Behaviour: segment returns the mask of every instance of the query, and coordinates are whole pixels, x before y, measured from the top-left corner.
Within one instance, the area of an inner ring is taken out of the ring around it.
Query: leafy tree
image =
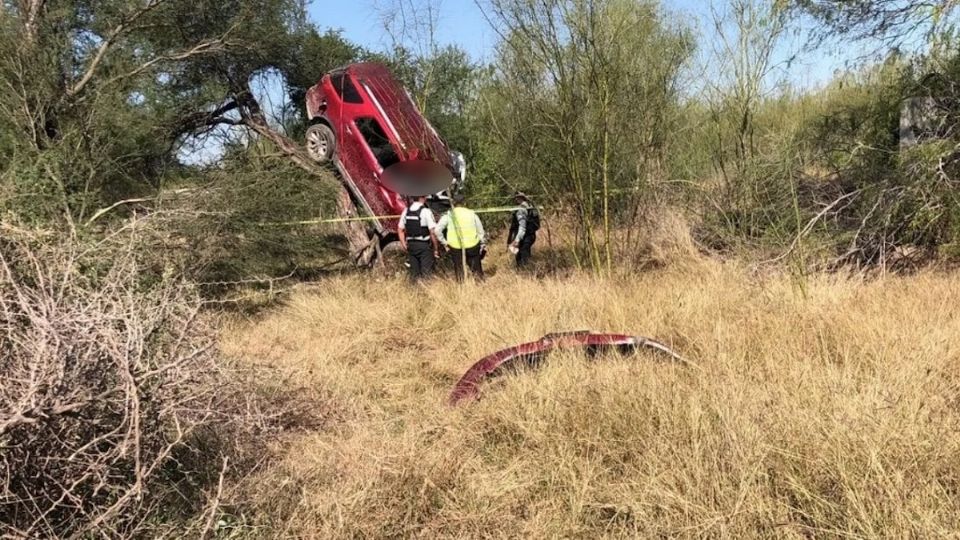
[[[537,3],[517,0],[489,0],[489,14],[501,36],[494,78],[481,94],[483,122],[489,142],[486,148],[497,147],[498,161],[490,167],[505,184],[543,193],[548,203],[555,208],[569,208],[574,216],[578,238],[577,260],[599,270],[612,268],[614,242],[613,222],[618,214],[627,218],[637,210],[640,198],[614,196],[614,192],[642,193],[647,182],[662,174],[665,147],[677,102],[679,67],[689,58],[693,45],[687,30],[665,23],[656,3],[621,0],[551,0]]]
[[[334,33],[321,34],[307,22],[303,3],[297,0],[148,0],[56,1],[28,0],[4,3],[0,42],[0,78],[10,90],[0,97],[0,125],[9,136],[2,140],[0,150],[8,158],[0,176],[5,209],[45,223],[61,222],[74,231],[103,215],[97,208],[111,208],[121,200],[145,204],[162,194],[169,171],[183,168],[177,158],[180,147],[197,136],[216,136],[243,127],[247,140],[258,138],[271,142],[282,155],[321,182],[336,184],[330,172],[313,164],[274,121],[255,96],[251,81],[265,73],[277,73],[295,101],[325,69],[355,59],[361,51]],[[366,245],[367,233],[360,227],[345,227],[353,245]],[[356,212],[342,187],[337,200],[343,213]]]
[[[956,36],[959,4],[952,0],[940,0],[919,3],[900,0],[860,0],[849,2],[834,0],[795,0],[794,5],[822,22],[819,39],[854,39],[893,48],[879,70],[887,78],[875,86],[874,97],[865,104],[876,112],[858,115],[842,114],[840,118],[854,118],[855,128],[840,130],[824,129],[821,144],[834,143],[828,154],[849,164],[842,176],[859,187],[857,204],[851,206],[857,214],[855,230],[841,260],[861,263],[900,264],[904,261],[910,264],[956,250],[960,228],[960,204],[955,196],[958,185],[960,106],[960,90],[956,85],[958,54]],[[924,105],[919,113],[932,128],[914,144],[898,144],[898,129],[908,122],[910,109],[919,103]],[[866,129],[880,134],[878,144],[850,146],[851,140],[859,139],[854,133]],[[913,56],[901,53],[900,48],[914,51]]]
[[[458,46],[437,47],[427,56],[418,56],[410,50],[401,46],[382,59],[410,92],[418,106],[452,149],[464,152],[470,164],[478,157],[475,151],[475,135],[470,124],[473,106],[476,101],[484,70],[471,59],[468,53]]]
[[[907,0],[793,0],[796,7],[813,16],[825,25],[819,34],[821,38],[833,35],[856,39],[879,40],[889,45],[901,44],[914,38],[919,34],[929,37],[941,31],[951,31],[955,29],[958,4],[955,0],[937,0],[922,2]]]

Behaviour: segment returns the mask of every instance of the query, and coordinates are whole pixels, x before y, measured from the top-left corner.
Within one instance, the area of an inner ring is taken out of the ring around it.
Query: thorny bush
[[[215,332],[202,312],[198,294],[185,281],[142,273],[135,233],[116,234],[91,245],[3,225],[0,235],[0,394],[0,537],[126,537],[143,534],[151,519],[170,507],[158,503],[175,488],[168,481],[181,465],[175,458],[222,416]]]

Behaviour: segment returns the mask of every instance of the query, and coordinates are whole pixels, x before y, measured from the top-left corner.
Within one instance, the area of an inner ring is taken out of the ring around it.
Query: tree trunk
[[[36,44],[41,13],[44,7],[45,0],[23,0],[20,4],[21,17],[23,21],[25,45],[32,46]]]
[[[353,263],[362,267],[370,267],[375,263],[379,253],[380,239],[378,234],[369,230],[362,221],[348,221],[342,223],[341,230],[349,244]],[[342,218],[357,217],[357,207],[347,189],[341,183],[337,197],[337,214]]]

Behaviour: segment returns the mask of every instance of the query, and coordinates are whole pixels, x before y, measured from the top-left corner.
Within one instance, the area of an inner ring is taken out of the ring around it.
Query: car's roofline
[[[325,73],[328,75],[335,74],[343,72],[356,73],[375,71],[384,71],[389,74],[390,72],[388,67],[384,64],[380,62],[357,62],[339,66],[329,70]]]

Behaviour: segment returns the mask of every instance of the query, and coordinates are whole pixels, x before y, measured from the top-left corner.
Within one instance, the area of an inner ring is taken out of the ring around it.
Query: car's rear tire
[[[334,133],[330,127],[325,124],[319,123],[311,126],[307,129],[306,136],[306,149],[309,156],[315,161],[319,163],[323,163],[332,159],[336,149],[336,138]]]

